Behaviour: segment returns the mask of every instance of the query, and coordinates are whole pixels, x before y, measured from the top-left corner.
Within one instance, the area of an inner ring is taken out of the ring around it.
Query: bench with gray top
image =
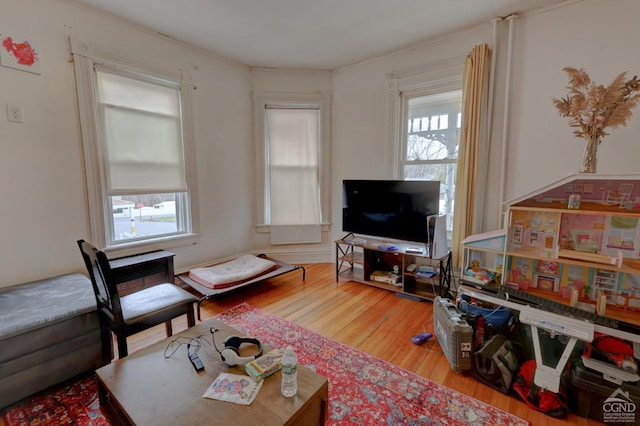
[[[12,286],[0,288],[0,408],[73,377],[96,369],[110,362],[113,356],[113,345],[109,331],[101,329],[95,298],[90,280],[84,274],[74,273]]]

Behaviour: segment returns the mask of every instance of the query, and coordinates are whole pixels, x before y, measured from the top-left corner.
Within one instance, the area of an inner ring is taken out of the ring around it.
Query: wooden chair
[[[99,312],[116,336],[118,348],[118,353],[120,358],[126,357],[128,353],[126,337],[165,322],[167,338],[172,335],[171,320],[186,313],[189,328],[195,325],[195,319],[193,306],[198,300],[194,295],[172,283],[163,283],[120,297],[112,277],[112,272],[107,255],[84,240],[78,240],[78,244],[92,282]]]

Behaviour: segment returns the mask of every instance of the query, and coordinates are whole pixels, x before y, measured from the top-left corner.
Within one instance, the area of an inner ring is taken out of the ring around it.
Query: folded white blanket
[[[263,274],[277,267],[277,264],[267,259],[251,255],[243,255],[233,260],[220,264],[209,267],[199,268],[195,268],[189,272],[189,278],[204,286],[214,289],[224,288],[236,285]]]

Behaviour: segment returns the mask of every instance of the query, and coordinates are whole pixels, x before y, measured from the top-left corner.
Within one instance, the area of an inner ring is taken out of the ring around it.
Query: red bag
[[[589,357],[602,361],[611,363],[624,370],[632,372],[638,372],[637,362],[634,358],[634,353],[632,345],[618,338],[609,336],[600,336],[593,340],[593,343],[586,343],[583,355]]]
[[[530,360],[523,363],[520,368],[512,385],[513,388],[521,398],[529,407],[553,417],[564,417],[569,413],[566,396],[563,389],[556,393],[543,389],[534,384],[533,379],[536,368],[536,360]]]

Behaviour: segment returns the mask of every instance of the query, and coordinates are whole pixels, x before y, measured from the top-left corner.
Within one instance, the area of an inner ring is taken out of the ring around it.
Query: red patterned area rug
[[[306,329],[291,322],[246,304],[241,304],[215,316],[220,320],[245,334],[259,338],[264,345],[271,347],[293,346],[298,354],[299,363],[312,369],[328,378],[329,382],[330,425],[528,425],[528,422],[475,399],[407,371],[394,365]],[[3,413],[4,426],[33,425],[61,425],[104,426],[109,424],[100,413],[95,376],[91,375],[67,382],[28,398],[9,407]]]
[[[47,425],[109,426],[109,424],[101,414],[98,397],[97,383],[94,375],[90,375],[68,381],[32,396],[7,408],[4,412],[2,418],[6,426]]]
[[[323,336],[269,313],[265,312],[245,303],[236,306],[216,316],[218,320],[248,335],[256,337],[267,347],[283,347],[290,345],[295,349],[300,364],[310,368],[329,379],[330,425],[354,424],[359,425],[528,425],[528,422],[487,404],[436,383],[382,360]]]

